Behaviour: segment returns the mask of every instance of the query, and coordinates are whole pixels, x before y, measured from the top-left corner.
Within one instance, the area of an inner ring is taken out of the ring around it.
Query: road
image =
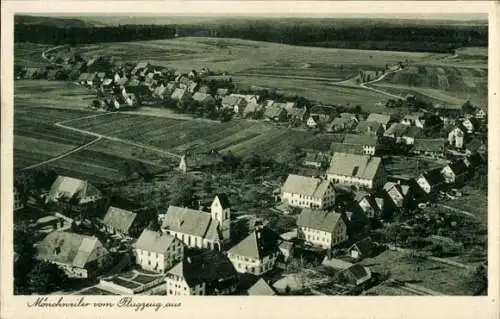
[[[81,150],[97,142],[102,139],[101,137],[97,137],[97,138],[85,144],[75,148],[67,152],[61,154],[48,160],[29,166],[22,169],[22,170],[26,170],[33,169],[51,162],[53,162],[68,156]]]
[[[62,64],[56,63],[51,60],[48,58],[47,58],[46,54],[52,51],[54,51],[60,48],[64,47],[64,45],[60,45],[60,46],[53,47],[44,51],[43,51],[41,55],[43,59],[47,60],[50,63],[59,66],[65,66]]]
[[[403,69],[396,69],[398,70],[388,72],[381,75],[381,76],[374,80],[362,83],[359,84],[360,87],[388,96],[395,99],[401,99],[402,97],[382,90],[367,86],[367,85],[376,83],[382,80],[388,75],[397,72],[401,71]]]

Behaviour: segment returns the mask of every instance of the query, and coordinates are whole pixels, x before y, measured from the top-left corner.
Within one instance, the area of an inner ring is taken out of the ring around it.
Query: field
[[[34,67],[44,67],[50,64],[49,62],[42,58],[41,53],[45,50],[51,47],[51,45],[44,44],[28,43],[14,43],[14,64],[16,65]]]
[[[14,82],[14,103],[16,108],[21,106],[32,107],[60,108],[81,110],[87,107],[96,94],[85,88],[77,86],[70,82],[53,81],[43,80],[21,80]]]
[[[378,88],[384,89],[386,88],[391,89],[391,87],[397,90],[404,91],[405,89],[410,93],[416,92],[427,96],[442,103],[448,103],[453,105],[462,104],[470,97],[473,102],[487,105],[487,69],[479,66],[474,68],[455,66],[457,67],[448,66],[422,65],[420,66],[411,66],[404,70],[389,75],[382,81],[377,84]]]
[[[87,112],[83,112],[70,110],[61,110],[46,108],[29,108],[16,105],[14,112],[14,168],[22,168],[39,163],[66,152],[95,139],[90,136],[69,131],[65,129],[57,127],[52,124],[57,121],[74,118],[88,114]]]
[[[278,160],[285,161],[294,156],[294,148],[299,147],[309,147],[313,144],[315,149],[326,151],[330,148],[331,137],[327,135],[312,135],[310,132],[277,127],[270,124],[257,121],[234,121],[227,123],[221,123],[213,121],[184,120],[149,116],[143,116],[135,114],[109,114],[109,115],[67,123],[67,125],[77,128],[150,145],[178,154],[182,154],[188,151],[196,153],[201,153],[215,150],[223,152],[232,151],[235,155],[246,156],[254,153],[265,154],[273,157]]]
[[[488,201],[487,192],[474,188],[467,186],[462,189],[464,196],[457,198],[453,200],[448,200],[442,203],[451,207],[469,212],[476,215],[477,219],[481,221],[483,225],[487,225],[488,217]]]
[[[418,265],[414,264],[407,259],[404,253],[388,250],[373,258],[364,259],[360,264],[370,267],[373,271],[382,273],[387,271],[391,271],[391,278],[412,283],[448,295],[471,295],[473,292],[467,287],[466,282],[468,275],[467,270],[444,264],[428,260],[424,260]],[[385,294],[383,290],[379,293]]]

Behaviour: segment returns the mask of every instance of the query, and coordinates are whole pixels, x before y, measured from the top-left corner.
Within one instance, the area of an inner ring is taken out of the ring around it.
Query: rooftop
[[[312,229],[324,231],[329,232],[333,232],[337,223],[341,217],[341,213],[322,211],[324,210],[313,210],[308,208],[304,208],[298,217],[297,222],[297,226],[303,227],[307,227]]]
[[[334,174],[339,175],[356,177],[362,179],[373,179],[381,166],[381,157],[373,157],[365,155],[358,155],[352,154],[335,152],[330,163],[330,166],[327,171],[328,174]]]

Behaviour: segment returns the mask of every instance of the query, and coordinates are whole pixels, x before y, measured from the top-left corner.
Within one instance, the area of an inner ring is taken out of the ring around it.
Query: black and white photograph
[[[44,12],[22,12],[13,14],[12,179],[12,211],[1,211],[12,216],[12,245],[1,248],[12,252],[12,289],[14,296],[130,296],[488,296],[488,117],[488,55],[489,33],[487,12],[471,13],[337,14],[214,14],[170,14],[167,9],[155,13],[55,12]]]

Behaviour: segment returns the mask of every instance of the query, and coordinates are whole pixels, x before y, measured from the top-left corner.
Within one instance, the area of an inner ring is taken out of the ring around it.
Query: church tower
[[[211,205],[211,213],[212,219],[218,222],[223,236],[223,241],[227,241],[230,240],[230,218],[231,220],[229,202],[227,196],[224,194],[217,194],[214,199]]]

